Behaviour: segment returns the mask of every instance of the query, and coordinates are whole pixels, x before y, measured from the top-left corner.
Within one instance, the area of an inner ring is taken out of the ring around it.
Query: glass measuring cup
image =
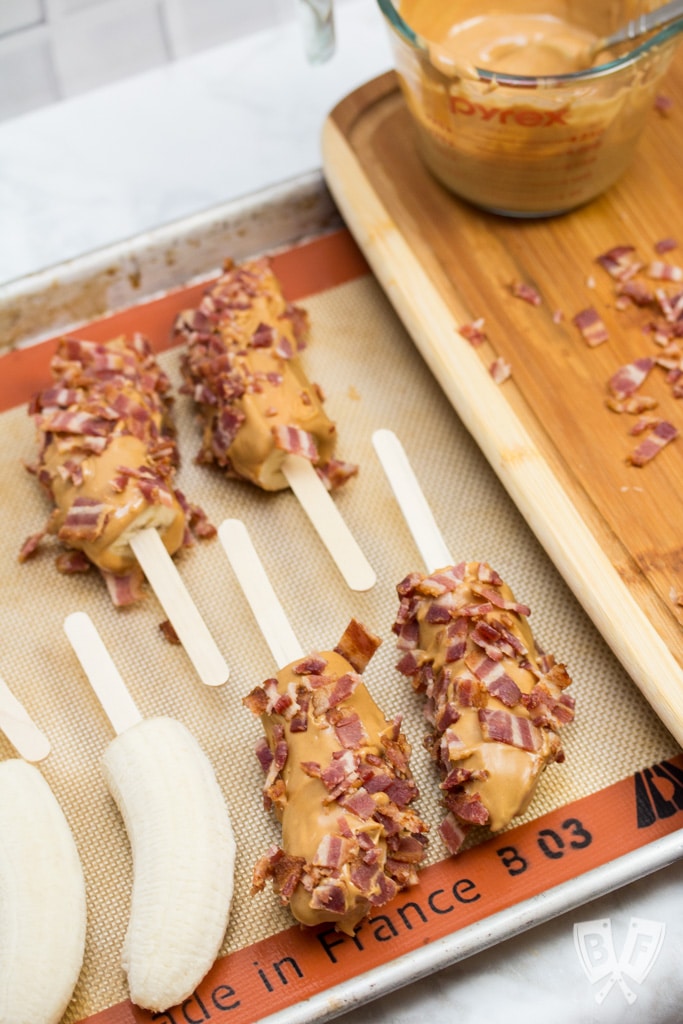
[[[682,18],[622,56],[602,52],[596,66],[564,73],[527,75],[514,71],[482,69],[467,61],[453,60],[443,45],[444,17],[454,26],[487,16],[516,15],[556,19],[570,25],[589,40],[599,40],[653,5],[633,0],[506,0],[505,6],[489,4],[484,0],[452,0],[448,4],[435,0],[377,0],[388,26],[401,88],[414,122],[418,150],[427,167],[450,191],[491,212],[520,217],[550,216],[570,210],[601,194],[617,180],[630,164],[683,28]],[[435,10],[442,23],[436,27],[429,19],[429,9]],[[420,24],[435,31],[436,39],[417,29]],[[401,14],[408,8],[413,24],[409,25]]]

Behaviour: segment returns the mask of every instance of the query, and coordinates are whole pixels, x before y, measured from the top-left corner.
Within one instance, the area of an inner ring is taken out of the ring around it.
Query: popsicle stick
[[[151,527],[135,533],[130,542],[135,555],[143,571],[203,683],[209,686],[223,685],[229,677],[229,668],[195,605],[157,531]]]
[[[282,471],[288,483],[332,557],[349,587],[356,591],[368,590],[376,583],[376,575],[351,533],[333,500],[318,476],[312,463],[302,456],[288,454],[284,459]]]
[[[227,519],[218,527],[218,535],[240,585],[278,668],[303,657],[304,653],[294,633],[252,542],[245,525],[238,519]]]
[[[397,436],[389,429],[379,429],[372,434],[373,445],[428,572],[454,564],[453,559],[443,538],[402,445]]]
[[[5,735],[21,757],[30,762],[42,761],[50,752],[50,742],[43,732],[36,726],[23,706],[13,694],[4,680],[0,676],[0,729]]]
[[[142,717],[97,630],[87,613],[76,612],[67,616],[63,625],[68,638],[95,693],[117,735],[141,721]]]

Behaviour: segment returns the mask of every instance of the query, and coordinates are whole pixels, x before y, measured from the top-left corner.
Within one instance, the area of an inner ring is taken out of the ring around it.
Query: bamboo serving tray
[[[375,274],[446,395],[569,586],[654,709],[678,740],[683,740],[683,584],[682,502],[683,438],[679,437],[643,468],[630,465],[627,458],[639,439],[628,434],[635,418],[614,413],[606,406],[608,380],[619,367],[643,355],[656,355],[656,345],[642,327],[646,319],[643,309],[618,310],[614,281],[595,258],[618,245],[632,245],[645,265],[655,258],[655,242],[678,235],[680,247],[661,258],[683,265],[683,218],[680,211],[680,164],[683,153],[683,68],[678,63],[662,90],[672,101],[669,116],[654,111],[632,167],[605,196],[563,217],[523,221],[486,214],[453,197],[433,178],[417,156],[410,118],[394,71],[379,77],[350,94],[330,114],[323,128],[324,175],[338,207]],[[656,413],[683,431],[683,402],[675,400],[663,379],[651,374],[641,391],[658,399]],[[590,305],[597,310],[609,331],[609,341],[590,348],[571,318]],[[483,317],[487,342],[475,348],[457,329]],[[488,368],[498,355],[511,364],[511,379],[496,385]],[[532,286],[543,299],[539,306],[521,300],[512,291],[520,283]]]

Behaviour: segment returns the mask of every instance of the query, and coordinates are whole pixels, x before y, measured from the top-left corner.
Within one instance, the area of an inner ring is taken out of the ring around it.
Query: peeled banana
[[[56,1024],[63,1016],[79,977],[84,955],[86,924],[86,901],[83,871],[71,830],[52,790],[37,768],[18,757],[0,763],[0,1024]]]
[[[122,815],[132,849],[133,881],[130,916],[122,957],[132,1002],[149,1010],[162,1011],[181,1002],[190,995],[214,963],[226,932],[232,897],[235,856],[235,842],[227,808],[212,767],[196,740],[180,721],[166,717],[144,718],[118,735],[104,752],[102,766],[106,784]]]

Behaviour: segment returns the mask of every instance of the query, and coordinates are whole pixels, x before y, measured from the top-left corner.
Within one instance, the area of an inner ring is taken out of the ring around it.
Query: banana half
[[[86,927],[86,898],[83,871],[70,827],[50,787],[36,767],[17,757],[0,763],[0,1024],[56,1024],[63,1016],[79,977],[84,955]]]
[[[209,760],[185,726],[170,717],[145,718],[116,737],[103,754],[102,768],[106,784],[121,813],[132,849],[133,881],[130,915],[122,957],[132,1002],[149,1010],[162,1011],[183,1001],[191,994],[216,960],[226,931],[232,898],[235,860],[235,841],[225,801]]]

